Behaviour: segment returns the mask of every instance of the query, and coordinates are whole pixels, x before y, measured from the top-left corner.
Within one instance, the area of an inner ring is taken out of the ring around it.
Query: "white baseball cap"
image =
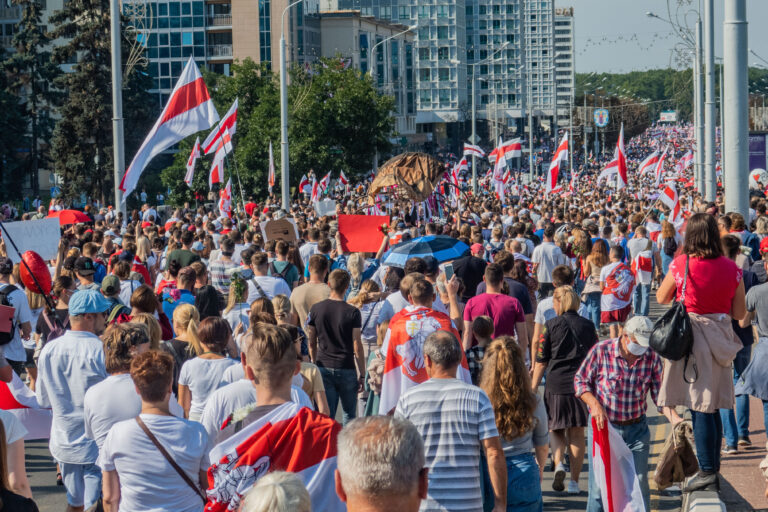
[[[634,316],[625,323],[624,328],[625,333],[634,337],[639,345],[646,347],[649,347],[650,337],[654,327],[654,323],[646,316]]]

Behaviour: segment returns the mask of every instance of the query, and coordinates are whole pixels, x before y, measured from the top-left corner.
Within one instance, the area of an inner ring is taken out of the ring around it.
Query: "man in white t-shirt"
[[[12,323],[14,329],[11,341],[3,347],[6,359],[16,373],[21,376],[27,358],[22,339],[26,340],[30,339],[32,313],[25,293],[10,283],[10,278],[13,268],[13,263],[11,259],[6,257],[0,257],[0,295],[6,295],[7,301],[11,307],[15,308]]]
[[[250,304],[259,298],[263,297],[271,300],[277,295],[281,294],[290,297],[291,293],[291,289],[284,279],[277,277],[268,276],[269,265],[267,252],[258,252],[251,257],[251,268],[255,276],[248,281],[248,294],[247,303]]]
[[[560,248],[554,244],[553,239],[555,232],[554,225],[550,224],[544,228],[543,236],[545,241],[534,249],[532,259],[539,284],[539,297],[544,298],[549,297],[554,291],[554,287],[552,283],[552,271],[559,265],[565,265],[567,261]]]
[[[308,267],[309,259],[313,254],[317,253],[318,240],[320,236],[319,230],[313,227],[308,229],[308,237],[309,241],[303,244],[299,249],[299,253],[304,266],[306,268]]]

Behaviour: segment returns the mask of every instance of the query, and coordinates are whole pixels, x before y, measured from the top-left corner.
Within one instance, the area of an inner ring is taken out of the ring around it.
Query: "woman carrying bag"
[[[709,487],[720,488],[717,476],[720,469],[720,453],[722,445],[723,428],[718,409],[732,408],[735,400],[731,363],[742,346],[731,325],[731,319],[740,320],[746,315],[745,295],[741,269],[732,261],[723,255],[717,224],[713,216],[700,213],[689,218],[681,255],[674,259],[657,293],[657,301],[661,304],[682,300],[690,320],[693,337],[693,343],[690,356],[674,361],[665,359],[662,383],[657,406],[662,407],[685,406],[691,410],[697,456],[700,470],[685,486],[684,493]]]

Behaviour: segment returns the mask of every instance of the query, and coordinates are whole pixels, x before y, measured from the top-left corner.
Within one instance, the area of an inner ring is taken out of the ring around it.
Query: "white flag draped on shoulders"
[[[49,439],[52,421],[52,413],[50,409],[44,409],[40,407],[34,392],[29,389],[14,371],[11,383],[0,382],[0,408],[16,416],[28,431],[25,440],[42,439]]]
[[[619,433],[606,421],[605,426],[602,430],[598,430],[593,417],[592,422],[593,435],[592,442],[594,474],[600,490],[604,512],[646,512],[639,481],[636,474],[632,453]]]

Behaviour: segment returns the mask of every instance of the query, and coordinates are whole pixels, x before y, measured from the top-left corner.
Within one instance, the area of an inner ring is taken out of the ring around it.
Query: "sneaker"
[[[748,436],[742,436],[744,437],[739,437],[738,442],[738,446],[751,446],[752,444]]]
[[[580,490],[578,482],[572,481],[574,480],[569,480],[567,493],[570,495],[576,495],[580,494]]]
[[[683,488],[683,493],[689,493],[700,490],[711,489],[719,490],[719,482],[717,473],[707,473],[700,471],[688,480]]]
[[[557,465],[554,473],[554,477],[552,485],[553,490],[559,492],[563,492],[565,489],[564,482],[566,475],[566,471],[562,463]]]
[[[738,452],[737,447],[731,446],[725,446],[722,451],[723,454],[728,455],[736,454]]]

